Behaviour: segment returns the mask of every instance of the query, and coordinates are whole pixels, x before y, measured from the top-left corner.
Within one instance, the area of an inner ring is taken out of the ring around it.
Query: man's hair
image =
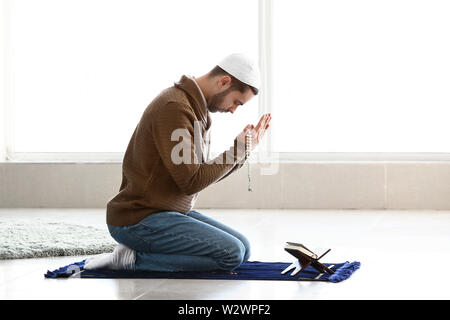
[[[215,66],[209,73],[209,77],[220,76],[226,75],[231,77],[232,81],[231,82],[230,90],[239,90],[243,94],[246,90],[251,89],[254,95],[257,95],[259,91],[258,89],[252,86],[246,84],[236,78],[218,66]]]

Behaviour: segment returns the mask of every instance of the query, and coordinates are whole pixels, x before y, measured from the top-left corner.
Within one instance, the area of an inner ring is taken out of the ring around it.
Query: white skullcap
[[[259,89],[260,85],[260,74],[258,66],[247,56],[244,54],[239,53],[235,53],[228,56],[221,62],[217,65],[222,69],[242,82],[255,88]]]

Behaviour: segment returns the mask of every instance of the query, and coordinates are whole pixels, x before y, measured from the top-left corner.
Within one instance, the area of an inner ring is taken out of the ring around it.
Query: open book
[[[317,255],[303,245],[298,243],[288,242],[287,242],[285,246],[285,250],[291,253],[290,251],[299,251],[304,254],[313,259],[317,259],[318,257]]]
[[[310,265],[314,268],[320,272],[327,272],[331,274],[335,272],[333,271],[318,261],[321,258],[327,254],[331,249],[329,249],[319,257],[313,252],[301,244],[292,242],[287,242],[284,249],[289,253],[298,259],[284,270],[280,273],[284,274],[290,270],[295,269],[291,276],[293,276],[300,273]]]

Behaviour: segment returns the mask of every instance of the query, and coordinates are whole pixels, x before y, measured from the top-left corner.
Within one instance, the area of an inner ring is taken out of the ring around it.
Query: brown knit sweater
[[[176,211],[182,213],[186,213],[192,210],[199,191],[222,179],[243,165],[245,161],[245,152],[242,144],[234,140],[234,145],[214,159],[208,160],[206,155],[209,154],[209,132],[211,125],[211,118],[195,81],[183,75],[180,81],[173,86],[162,91],[150,104],[144,112],[132,136],[124,156],[122,167],[122,181],[119,193],[107,203],[107,224],[119,226],[136,224],[152,213],[163,211]],[[194,137],[197,141],[194,145]],[[186,159],[180,163],[182,158]]]

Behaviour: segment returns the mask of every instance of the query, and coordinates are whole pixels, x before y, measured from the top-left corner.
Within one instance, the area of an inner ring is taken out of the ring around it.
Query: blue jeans
[[[165,211],[151,214],[137,224],[129,226],[116,226],[108,225],[111,236],[119,243],[123,244],[135,250],[135,271],[164,271],[168,272],[187,271],[233,270],[248,260],[250,253],[250,245],[248,240],[240,233],[196,211],[191,211],[186,214],[182,214],[178,212]]]

